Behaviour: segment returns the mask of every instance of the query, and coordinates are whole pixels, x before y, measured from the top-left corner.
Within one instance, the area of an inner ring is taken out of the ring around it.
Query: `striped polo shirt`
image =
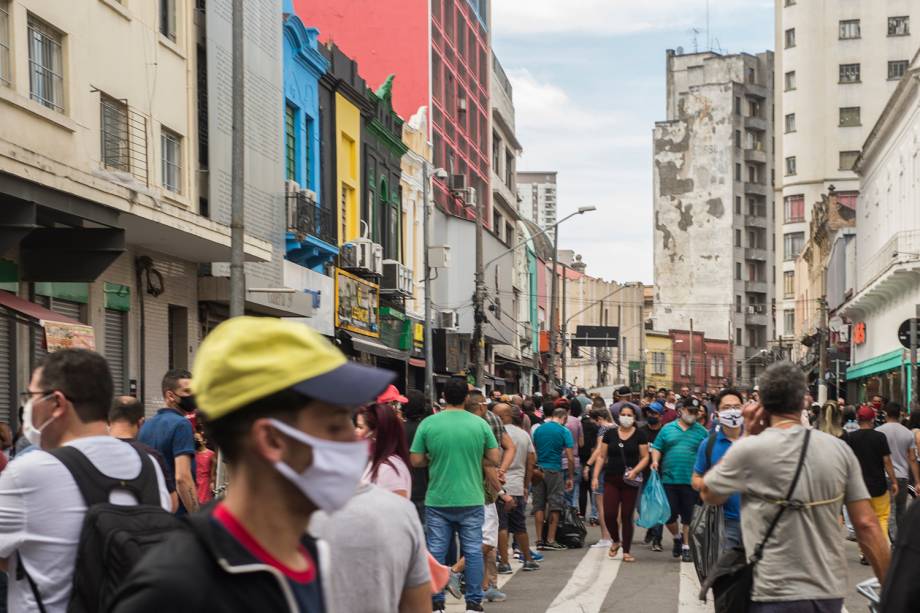
[[[651,447],[661,452],[662,456],[659,469],[662,483],[675,485],[679,484],[690,485],[698,448],[701,443],[708,435],[707,430],[696,422],[686,430],[682,429],[678,420],[664,425]]]

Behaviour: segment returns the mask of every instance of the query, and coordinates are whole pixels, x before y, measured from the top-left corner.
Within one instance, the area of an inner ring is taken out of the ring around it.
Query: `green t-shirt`
[[[679,484],[690,485],[692,481],[692,475],[698,449],[702,441],[707,438],[708,434],[707,430],[696,422],[688,430],[683,430],[677,421],[673,421],[662,427],[651,448],[660,451],[662,455],[659,469],[662,483],[675,485]]]
[[[479,506],[484,504],[483,472],[482,461],[486,449],[495,449],[498,445],[489,425],[485,420],[464,410],[445,410],[426,418],[420,423],[411,446],[411,453],[427,454],[429,458],[429,481],[425,504],[432,507],[456,507]]]

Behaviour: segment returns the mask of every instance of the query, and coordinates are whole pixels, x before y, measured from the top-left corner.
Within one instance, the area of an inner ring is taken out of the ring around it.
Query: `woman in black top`
[[[623,544],[623,562],[634,562],[635,558],[630,553],[633,534],[633,517],[639,490],[635,480],[641,477],[642,472],[649,462],[648,440],[645,433],[636,429],[636,411],[630,406],[624,405],[621,410],[619,420],[620,427],[606,431],[597,454],[606,460],[604,494],[604,506],[605,522],[613,541],[607,556],[614,558]],[[598,461],[595,466],[593,482],[593,488],[597,488],[603,461]]]

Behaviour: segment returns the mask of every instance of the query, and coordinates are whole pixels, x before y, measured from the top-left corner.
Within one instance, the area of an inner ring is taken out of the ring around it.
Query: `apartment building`
[[[551,240],[555,233],[554,226],[557,220],[557,171],[527,171],[517,173],[517,189],[519,204],[519,209],[521,216],[536,224],[542,229],[548,229],[547,234]]]
[[[773,170],[772,143],[773,125],[771,112],[773,53],[722,55],[712,52],[681,54],[667,51],[667,119],[654,125],[654,237],[655,305],[653,311],[654,329],[703,331],[705,338],[732,341],[733,379],[750,385],[762,368],[761,353],[772,333],[770,310],[773,293],[771,264],[773,260],[772,221],[767,212],[772,209],[771,179]]]
[[[794,339],[798,316],[814,319],[819,297],[814,297],[797,313],[796,296],[803,294],[809,280],[796,278],[796,260],[807,241],[813,206],[835,190],[838,203],[855,209],[862,182],[853,169],[863,144],[890,96],[906,72],[920,42],[915,32],[920,14],[920,5],[912,0],[889,0],[885,2],[814,1],[776,0],[775,112],[777,128],[775,155],[775,214],[776,333],[787,342]],[[800,358],[804,350],[796,345],[792,356]]]

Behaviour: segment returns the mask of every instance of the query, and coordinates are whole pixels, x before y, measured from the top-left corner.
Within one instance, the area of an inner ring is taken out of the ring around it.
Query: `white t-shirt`
[[[9,559],[8,610],[13,613],[39,610],[27,580],[16,580],[16,553],[18,549],[24,565],[37,586],[47,613],[65,613],[70,596],[78,542],[87,506],[75,481],[66,467],[51,454],[37,451],[14,459],[0,475],[0,557]],[[91,436],[66,443],[82,452],[103,473],[113,478],[132,479],[139,475],[141,466],[137,451],[131,445],[110,436]],[[149,458],[156,472],[162,507],[171,511],[171,503],[162,472],[154,458]],[[113,504],[132,505],[137,503],[133,495],[126,491],[114,491],[109,499]]]
[[[522,496],[525,494],[524,489],[524,480],[526,469],[528,454],[534,452],[534,447],[530,437],[527,432],[515,425],[510,424],[505,426],[507,432],[515,445],[515,454],[514,459],[507,471],[505,476],[506,480],[504,489],[510,496]]]
[[[371,470],[371,463],[368,463],[363,480],[366,483],[373,483],[379,487],[391,492],[404,491],[409,495],[411,492],[411,474],[405,462],[398,455],[392,455],[378,466],[376,479],[372,479]]]

